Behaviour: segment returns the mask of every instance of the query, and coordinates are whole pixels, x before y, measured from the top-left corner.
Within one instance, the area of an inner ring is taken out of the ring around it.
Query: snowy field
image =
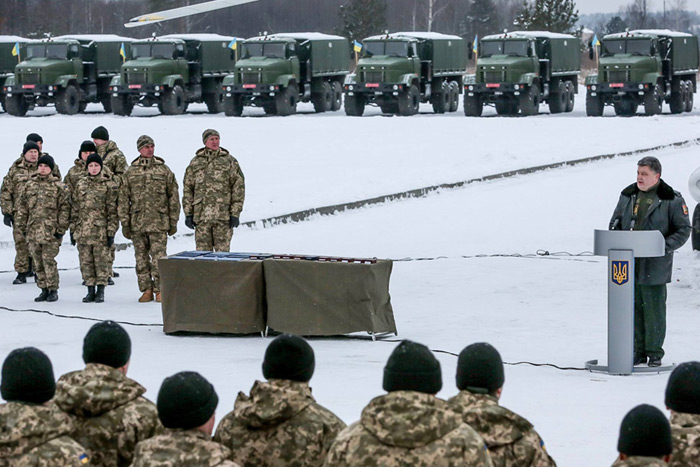
[[[635,181],[636,155],[465,186],[431,195],[269,228],[239,228],[234,235],[232,250],[240,251],[365,256],[396,259],[390,290],[400,338],[412,339],[438,350],[456,353],[471,342],[488,341],[498,348],[506,362],[548,363],[581,369],[587,359],[606,359],[606,259],[590,256],[594,228],[606,228],[621,189]],[[406,118],[382,116],[373,108],[362,118],[347,118],[342,111],[317,116],[305,105],[302,114],[286,118],[266,117],[254,109],[245,119],[209,115],[196,105],[187,116],[158,116],[150,109],[138,109],[131,119],[101,114],[99,105],[87,108],[92,114],[64,118],[48,108],[31,112],[26,119],[0,114],[4,171],[19,154],[27,132],[38,132],[65,174],[94,127],[104,125],[131,161],[136,157],[135,140],[145,132],[156,140],[156,155],[164,157],[181,182],[187,164],[201,144],[201,131],[210,127],[221,131],[222,145],[237,157],[246,176],[247,194],[242,223],[311,208],[358,200],[436,184],[455,182],[516,169],[650,147],[700,138],[700,113],[616,119],[608,108],[605,118],[585,118],[582,93],[572,114],[504,119],[488,108],[484,118],[465,118],[461,112],[436,117],[425,105],[422,115]],[[255,378],[260,379],[262,357],[269,340],[259,337],[165,336],[158,303],[139,304],[132,248],[117,252],[116,264],[123,274],[107,289],[105,304],[84,304],[76,249],[67,244],[60,251],[61,285],[58,303],[34,306],[35,284],[13,286],[11,231],[4,227],[0,230],[0,306],[18,310],[47,310],[62,317],[32,312],[0,311],[0,359],[16,347],[35,345],[51,356],[56,375],[82,367],[82,338],[94,319],[113,319],[125,323],[134,345],[129,375],[149,388],[146,395],[154,401],[163,378],[184,369],[199,371],[214,384],[220,397],[217,419],[230,410],[238,390],[248,391]],[[507,365],[502,404],[528,418],[543,437],[550,452],[560,466],[604,466],[614,461],[620,420],[635,405],[648,402],[664,410],[663,397],[668,374],[621,377],[524,365]],[[396,343],[342,338],[311,339],[318,360],[312,386],[317,400],[351,424],[371,398],[382,393],[382,368]],[[700,325],[700,260],[687,243],[676,255],[674,281],[669,287],[666,363],[700,359],[697,336]],[[700,164],[700,151],[695,144],[655,151],[664,166],[663,179],[685,196],[692,213],[695,204],[687,190],[688,177]],[[443,398],[455,395],[455,356],[436,352],[443,369]],[[195,249],[182,218],[177,237],[169,243],[169,253]],[[552,253],[537,257],[539,249]]]

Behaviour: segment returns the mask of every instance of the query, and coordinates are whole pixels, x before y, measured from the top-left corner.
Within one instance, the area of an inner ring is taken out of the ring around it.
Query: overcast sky
[[[579,13],[584,14],[603,12],[617,12],[620,7],[628,5],[632,3],[632,0],[577,0],[576,3]],[[664,0],[648,0],[648,3],[652,11],[663,11]],[[687,8],[690,10],[694,10],[700,12],[700,0],[687,0]],[[673,0],[666,0],[666,7],[669,8],[674,2]]]

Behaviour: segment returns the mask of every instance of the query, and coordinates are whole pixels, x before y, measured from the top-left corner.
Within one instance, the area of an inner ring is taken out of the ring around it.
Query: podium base
[[[668,365],[663,365],[658,367],[638,366],[634,366],[632,370],[632,374],[653,373],[657,374],[671,371],[676,367],[675,363]],[[584,364],[586,369],[591,372],[604,373],[614,375],[628,375],[628,373],[610,373],[607,365],[598,365],[598,359],[588,361]]]

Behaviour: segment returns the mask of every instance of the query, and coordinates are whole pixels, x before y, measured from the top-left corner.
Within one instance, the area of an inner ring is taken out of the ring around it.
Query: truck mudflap
[[[615,94],[619,95],[634,94],[643,95],[651,89],[654,85],[647,83],[595,83],[586,85],[587,91],[590,95],[595,96],[599,94]]]

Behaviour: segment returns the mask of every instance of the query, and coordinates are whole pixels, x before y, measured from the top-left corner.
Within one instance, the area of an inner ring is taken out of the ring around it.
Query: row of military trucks
[[[135,106],[157,106],[162,114],[182,114],[192,102],[204,102],[210,113],[224,112],[228,116],[241,116],[245,106],[260,107],[268,114],[293,115],[299,102],[311,102],[316,112],[340,110],[343,101],[348,116],[362,116],[367,105],[379,106],[383,112],[407,116],[416,114],[421,103],[431,103],[434,113],[456,112],[462,92],[464,113],[468,116],[481,116],[484,106],[493,106],[499,115],[537,115],[541,104],[548,105],[550,113],[572,112],[579,87],[581,40],[571,35],[539,31],[517,31],[483,37],[476,47],[457,36],[423,32],[401,32],[364,38],[355,72],[350,73],[351,55],[349,42],[343,37],[317,33],[294,33],[267,35],[246,40],[214,34],[177,34],[138,40],[111,35],[71,35],[30,42],[13,36],[0,36],[0,100],[8,113],[21,116],[36,106],[55,105],[58,113],[73,114],[84,111],[89,102],[102,103],[106,112],[129,116]],[[617,115],[633,115],[642,104],[647,115],[659,114],[665,101],[673,114],[692,110],[698,69],[698,37],[666,30],[638,30],[604,36],[600,44],[588,44],[592,59],[600,49],[599,70],[585,78],[587,116],[602,116],[605,106],[612,106]],[[466,74],[467,62],[476,54],[475,74]]]

